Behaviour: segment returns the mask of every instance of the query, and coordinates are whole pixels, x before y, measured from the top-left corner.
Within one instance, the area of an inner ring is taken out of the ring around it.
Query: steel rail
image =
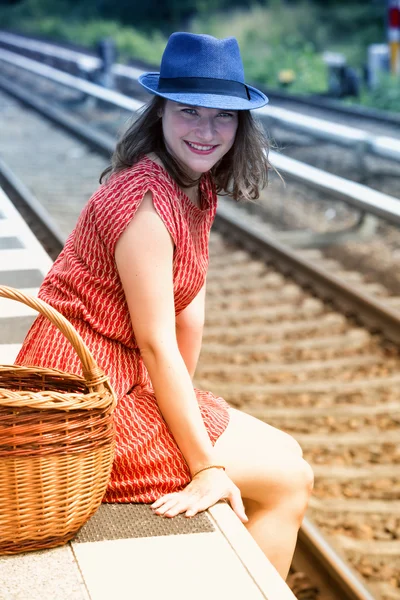
[[[220,197],[215,226],[223,231],[228,231],[230,239],[234,238],[250,250],[279,266],[285,272],[289,272],[291,276],[310,287],[319,294],[349,311],[356,317],[381,330],[391,339],[397,342],[400,340],[400,319],[398,314],[384,306],[374,299],[355,291],[349,286],[322,269],[316,267],[309,261],[300,258],[292,251],[267,236],[254,225],[247,222],[241,210],[231,203]],[[334,586],[340,589],[339,597],[345,600],[374,600],[367,587],[358,578],[309,519],[305,519],[300,532],[300,543],[303,547],[302,552],[306,552],[320,567]],[[37,201],[32,202],[32,197],[22,185],[18,185],[16,179],[1,161],[0,164],[0,179],[7,184],[12,192],[11,196],[18,198],[20,204],[25,205],[31,214],[36,214],[44,231],[48,231],[52,238],[52,243],[57,253],[64,243],[64,239],[57,231],[50,217],[43,218],[46,211],[37,211]],[[102,147],[96,134],[93,139],[88,128],[80,132],[79,138],[94,149],[109,157],[111,140]],[[51,121],[55,122],[56,112],[52,108]],[[69,128],[64,120],[62,127]]]
[[[380,124],[391,125],[395,127],[400,127],[400,115],[397,113],[356,104],[350,105],[346,105],[338,99],[316,94],[302,95],[294,94],[281,90],[267,88],[263,90],[270,99],[280,101],[297,103],[306,106],[325,110],[334,114],[359,118]]]
[[[376,600],[374,596],[353,570],[331,545],[327,541],[316,526],[307,518],[305,518],[300,529],[293,564],[297,571],[305,570],[311,567],[311,577],[316,583],[323,598],[325,590],[328,594],[334,589],[340,590],[339,597],[351,600]],[[326,575],[321,579],[321,569]]]
[[[40,76],[64,86],[81,92],[130,112],[136,112],[144,103],[128,97],[118,92],[113,91],[69,74],[50,66],[3,49],[0,49],[0,60],[29,72]]]
[[[400,161],[400,140],[386,136],[376,136],[368,133],[361,129],[342,125],[317,118],[301,114],[285,109],[268,105],[255,111],[266,125],[276,124],[285,129],[307,134],[317,139],[330,142],[347,147],[352,147],[361,155],[368,153],[396,162]],[[84,54],[75,50],[57,47],[45,42],[34,40],[28,40],[12,34],[0,32],[0,40],[11,46],[17,47],[22,50],[30,47],[33,52],[62,61],[78,65],[78,68],[88,73],[100,68],[102,63],[99,58]],[[114,75],[130,80],[136,80],[144,71],[135,67],[117,64],[113,68]]]
[[[232,203],[220,197],[218,204],[216,219],[216,227],[224,231],[229,229],[229,235],[235,237],[237,241],[275,265],[284,272],[304,286],[308,286],[321,297],[332,302],[347,313],[352,315],[368,327],[381,332],[389,339],[396,343],[400,343],[400,316],[398,312],[386,306],[373,297],[355,289],[349,284],[327,271],[313,264],[310,260],[300,257],[297,252],[280,243],[265,233],[260,226],[244,218],[241,210]]]
[[[78,65],[83,69],[89,71],[93,71],[101,66],[100,59],[96,56],[70,49],[61,47],[48,42],[42,41],[3,31],[0,31],[0,43],[10,47],[17,48],[21,51],[27,51],[36,55],[41,55],[51,60],[53,58],[63,62]]]
[[[309,116],[282,108],[267,105],[255,111],[263,120],[267,126],[271,123],[287,130],[310,135],[315,139],[328,142],[332,142],[341,146],[353,148],[360,154],[368,153],[377,156],[396,162],[400,162],[400,140],[386,136],[378,136],[368,133],[361,129],[323,120],[319,118]]]
[[[387,220],[396,225],[400,225],[400,199],[372,189],[367,186],[358,183],[333,174],[283,155],[275,152],[270,152],[271,161],[276,168],[285,175],[296,181],[301,182],[327,194],[331,200],[336,200],[344,202],[360,210]]]
[[[395,224],[400,224],[400,203],[398,199],[355,182],[326,172],[322,170],[272,151],[269,154],[272,163],[280,170],[282,174],[312,187],[329,195],[332,200],[339,200],[351,205],[357,209],[387,220]],[[99,86],[30,59],[0,49],[0,59],[30,72],[49,79],[59,84],[79,91],[127,111],[134,112],[140,110],[144,103],[115,91],[111,91]],[[35,100],[32,96],[18,90],[17,85],[0,76],[0,86],[28,104],[33,103],[38,110],[38,103],[46,104],[39,99]],[[61,120],[67,118],[58,111]],[[98,137],[105,137],[99,131]],[[53,109],[56,113],[58,109]]]

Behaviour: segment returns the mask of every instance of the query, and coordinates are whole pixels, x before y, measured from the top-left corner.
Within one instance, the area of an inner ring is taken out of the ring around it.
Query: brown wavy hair
[[[269,143],[260,123],[256,121],[248,110],[238,110],[238,126],[233,146],[211,170],[217,192],[231,197],[235,200],[254,200],[259,198],[260,190],[268,184],[268,172],[271,167],[268,159]],[[162,97],[155,96],[144,108],[140,115],[129,127],[118,142],[111,161],[111,165],[104,170],[100,177],[100,183],[105,182],[112,174],[130,167],[136,163],[145,155],[155,153],[160,159],[168,172],[182,188],[189,187],[197,184],[198,180],[191,179],[185,172],[183,167],[167,150],[164,142],[161,117],[165,101]]]

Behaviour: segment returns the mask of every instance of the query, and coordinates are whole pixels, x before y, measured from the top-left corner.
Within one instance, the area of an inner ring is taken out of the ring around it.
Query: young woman
[[[283,577],[287,574],[312,485],[312,473],[293,437],[232,408],[209,392],[194,389],[192,380],[200,350],[203,324],[209,233],[216,209],[216,192],[223,192],[238,200],[256,198],[267,177],[266,139],[248,111],[268,102],[261,92],[245,84],[239,48],[234,38],[220,40],[204,35],[176,33],[171,36],[163,56],[160,74],[148,73],[139,78],[142,85],[156,96],[118,143],[111,167],[103,174],[104,182],[83,210],[76,227],[42,285],[39,296],[66,316],[82,336],[102,368],[108,374],[119,400],[115,413],[117,436],[115,462],[104,502],[148,502],[159,516],[172,517],[180,513],[190,517],[225,498]],[[18,358],[20,364],[44,365],[80,373],[79,359],[61,333],[40,315],[28,334]]]

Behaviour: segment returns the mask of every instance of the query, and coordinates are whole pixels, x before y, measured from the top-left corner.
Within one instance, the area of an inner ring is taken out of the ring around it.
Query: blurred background
[[[253,0],[84,0],[0,0],[0,27],[4,29],[96,49],[100,41],[111,37],[114,41],[119,62],[143,60],[144,66],[157,67],[168,36],[174,31],[181,30],[211,34],[217,37],[236,36],[240,45],[248,81],[270,88],[282,88],[297,94],[322,94],[342,99],[347,103],[356,103],[392,111],[400,110],[400,84],[398,51],[400,26],[400,0],[266,0],[257,2]]]

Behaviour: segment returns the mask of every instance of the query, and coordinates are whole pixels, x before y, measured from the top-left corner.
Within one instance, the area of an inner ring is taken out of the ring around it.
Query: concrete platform
[[[43,279],[52,264],[51,260],[27,225],[4,193],[0,187],[0,285],[6,285],[20,289],[35,296]],[[24,305],[7,299],[0,298],[0,364],[12,364],[22,342],[37,313]]]
[[[295,600],[293,594],[279,576],[227,504],[220,503],[191,519],[180,517],[169,519],[154,515],[147,505],[103,505],[73,541],[63,547],[18,555],[0,557],[0,600],[105,600],[124,598],[131,600],[158,600],[162,598],[178,600],[223,600]],[[127,528],[120,514],[133,506],[132,517]],[[153,520],[159,521],[156,534],[148,524]],[[116,525],[113,532],[109,526],[111,521]]]

